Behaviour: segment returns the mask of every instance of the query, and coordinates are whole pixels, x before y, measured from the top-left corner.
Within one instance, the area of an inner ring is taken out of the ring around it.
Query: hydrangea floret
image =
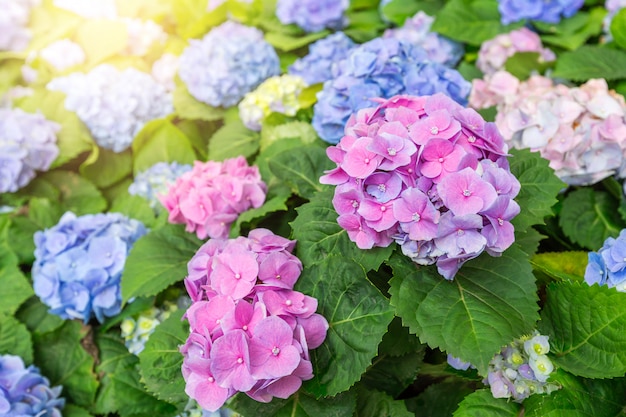
[[[239,116],[246,127],[255,131],[260,131],[264,120],[268,116],[272,113],[280,113],[289,116],[294,116],[301,107],[299,97],[302,91],[306,86],[305,82],[301,77],[288,74],[269,78],[262,83],[253,91],[245,95],[243,99],[239,104]]]
[[[606,0],[605,4],[605,8],[607,11],[607,13],[603,19],[603,27],[604,41],[609,42],[613,40],[613,37],[610,28],[612,21],[614,17],[621,9],[626,8],[626,0]]]
[[[122,152],[130,146],[135,136],[147,122],[163,117],[173,112],[172,96],[148,74],[130,67],[121,71],[109,64],[101,64],[88,73],[73,73],[67,76],[54,79],[46,85],[48,89],[61,91],[66,94],[65,108],[76,113],[87,126],[98,144],[115,152]]]
[[[147,230],[142,223],[118,213],[108,213],[90,214],[77,217],[73,212],[66,212],[54,227],[35,233],[34,238],[36,248],[32,274],[35,293],[49,308],[49,312],[57,315],[64,319],[80,319],[87,323],[93,316],[101,323],[108,317],[118,314],[121,308],[120,280],[128,253],[137,239],[146,234]]]
[[[589,252],[588,257],[588,264],[585,271],[584,280],[590,285],[596,284],[601,285],[606,285],[621,292],[626,292],[626,229],[621,231],[617,238],[610,237],[606,239],[602,247],[596,252]]]
[[[346,58],[337,64],[335,76],[332,80],[325,82],[323,88],[317,95],[318,100],[314,107],[313,127],[322,139],[332,144],[337,144],[343,135],[344,127],[350,116],[357,111],[374,105],[374,98],[389,98],[399,94],[426,95],[438,93],[444,93],[463,105],[472,86],[455,70],[438,63],[429,61],[426,53],[423,49],[393,38],[376,38],[351,50]]]
[[[585,0],[562,0],[556,1],[534,0],[498,0],[498,9],[501,15],[501,22],[506,25],[512,23],[520,21],[525,19],[555,24],[560,22],[562,18],[572,17],[583,5]]]
[[[212,106],[230,107],[238,103],[246,93],[250,92],[266,79],[280,73],[280,68],[278,56],[272,46],[264,40],[263,34],[260,30],[231,21],[228,21],[213,29],[200,40],[191,39],[188,46],[180,57],[178,73],[181,79],[186,85],[190,94],[198,100]]]
[[[60,396],[62,386],[51,387],[48,378],[42,376],[39,368],[33,365],[26,367],[22,358],[14,355],[6,354],[0,356],[0,416],[7,417],[37,417],[41,416],[52,417],[61,417],[65,403],[65,399]]]
[[[333,65],[346,57],[349,51],[357,45],[343,32],[336,32],[309,45],[309,53],[303,57],[296,60],[288,69],[288,73],[302,77],[309,86],[318,83],[322,83],[333,78]]]
[[[503,70],[480,82],[474,82],[469,104],[476,108],[488,107],[495,104],[497,109],[495,123],[509,145],[515,148],[541,152],[541,156],[549,161],[557,176],[570,185],[589,185],[615,174],[623,178],[626,174],[626,105],[623,97],[608,87],[604,79],[592,79],[577,87],[556,84],[552,79],[537,75],[532,76],[527,80],[522,82]]]
[[[327,155],[338,166],[321,177],[321,183],[336,185],[333,204],[339,216],[337,221],[359,248],[386,247],[394,241],[401,245],[403,253],[420,265],[436,264],[440,274],[451,281],[464,262],[486,252],[497,257],[514,242],[514,228],[510,221],[521,209],[513,199],[520,191],[520,183],[510,172],[507,157],[507,146],[494,124],[486,122],[476,111],[463,107],[442,93],[429,96],[397,96],[381,101],[379,106],[361,110],[351,117],[346,126],[344,135],[338,145],[327,148]]]
[[[422,11],[420,11],[412,17],[407,19],[402,27],[398,28],[387,29],[382,37],[392,37],[422,48],[426,51],[429,60],[443,64],[450,67],[454,67],[462,57],[464,53],[463,45],[437,33],[429,31],[435,19]]]
[[[40,3],[40,0],[0,0],[0,10],[3,10],[0,14],[0,51],[11,51],[16,52],[23,51],[27,47],[31,37],[30,31],[27,27],[29,22],[31,10]]]
[[[133,183],[129,184],[128,191],[130,195],[137,195],[147,200],[154,211],[157,212],[163,207],[159,199],[160,196],[167,194],[170,186],[184,173],[191,171],[192,166],[187,164],[180,164],[176,162],[166,163],[168,162],[158,162],[146,170],[141,172],[135,177]]]
[[[161,202],[169,212],[169,223],[186,223],[186,231],[195,232],[199,239],[212,238],[227,238],[231,225],[241,213],[251,208],[258,208],[264,203],[267,188],[259,173],[258,166],[249,166],[244,156],[228,159],[221,162],[212,161],[204,162],[196,161],[192,170],[181,175],[174,184],[170,186],[167,194],[160,197]]]
[[[344,27],[347,23],[347,19],[345,13],[350,3],[349,0],[278,0],[276,6],[276,15],[282,24],[295,24],[307,32],[317,32],[326,28],[331,29],[338,30]]]
[[[555,54],[549,48],[544,48],[538,34],[525,27],[502,34],[482,43],[478,55],[476,66],[487,76],[492,74],[499,70],[504,69],[507,59],[519,52],[535,52],[539,54],[539,59],[543,62],[548,62],[556,60]]]
[[[27,185],[36,175],[35,171],[46,171],[59,154],[56,133],[60,130],[60,125],[45,118],[41,113],[27,113],[18,108],[11,109],[7,108],[0,108],[0,168],[0,193],[9,192],[14,192]]]
[[[182,370],[186,383],[185,392],[205,409],[212,411],[222,406],[226,400],[239,391],[260,402],[269,402],[273,397],[287,398],[299,389],[303,381],[314,377],[308,350],[322,345],[328,329],[328,323],[324,317],[316,313],[317,300],[292,289],[303,269],[300,260],[292,254],[296,242],[276,235],[267,229],[253,229],[248,236],[234,239],[211,239],[200,248],[188,264],[188,275],[184,282],[194,303],[185,313],[190,325],[190,336],[181,348],[184,358]]]
[[[86,59],[85,53],[80,45],[66,38],[51,43],[40,51],[39,55],[53,67],[56,71],[62,71],[84,63]]]

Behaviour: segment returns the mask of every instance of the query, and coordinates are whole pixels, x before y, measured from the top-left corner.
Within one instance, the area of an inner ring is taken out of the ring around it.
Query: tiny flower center
[[[463,194],[465,197],[469,197],[471,195],[471,191],[466,189],[466,190],[463,191]]]
[[[384,212],[385,210],[386,212],[386,205],[385,207],[384,205],[380,207],[380,210]]]
[[[272,354],[275,356],[276,356],[280,353],[280,349],[279,348],[275,346],[272,350]]]
[[[460,229],[457,230],[457,235],[460,236],[464,235],[464,230]]]
[[[438,160],[438,162],[443,163],[444,159],[445,158],[440,157]]]
[[[384,184],[379,184],[377,188],[378,188],[379,191],[384,192],[386,191],[386,185]]]
[[[370,160],[369,158],[365,158],[364,161],[365,164],[369,164]]]
[[[242,328],[245,332],[246,331],[248,330],[248,326],[247,325],[243,325]]]
[[[473,136],[468,137],[468,142],[473,143],[476,141],[476,137],[472,135]]]
[[[539,369],[542,373],[546,371],[546,367],[545,364],[541,363],[540,363],[538,364],[537,365],[537,369]]]
[[[389,155],[391,156],[395,156],[397,152],[395,148],[388,148],[387,150]]]
[[[281,279],[281,275],[279,274],[277,274],[275,278],[275,279],[280,280]]]
[[[107,258],[109,258],[113,255],[112,254],[111,252],[107,252],[106,255]]]
[[[291,306],[292,305],[292,301],[290,300],[286,300],[285,304],[288,306]]]
[[[498,218],[497,220],[499,225],[502,226],[504,222],[502,218]]]
[[[439,129],[435,126],[433,128],[432,126],[430,130],[431,134],[435,135],[439,133]]]
[[[412,217],[413,221],[418,222],[421,220],[421,217],[419,213],[413,213]]]
[[[235,276],[236,279],[240,279],[241,277],[242,276],[238,273],[236,273]]]
[[[354,200],[353,201],[352,199],[351,204],[353,208],[358,208],[359,206],[359,205],[358,201]]]
[[[237,360],[238,365],[239,364],[242,364],[243,362],[243,360],[240,356]]]
[[[208,377],[208,381],[211,383],[215,382],[214,381],[214,378],[212,377]]]

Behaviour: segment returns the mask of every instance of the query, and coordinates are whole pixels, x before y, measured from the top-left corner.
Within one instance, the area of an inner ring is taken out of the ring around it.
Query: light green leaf
[[[179,352],[179,346],[185,343],[189,333],[188,322],[181,319],[185,311],[181,309],[172,314],[158,326],[146,344],[144,350],[139,354],[140,372],[147,389],[159,399],[178,406],[184,406],[188,400],[188,396],[184,393],[185,382],[181,373],[181,368],[184,356]]]
[[[33,237],[36,232],[43,229],[42,227],[32,221],[29,217],[18,216],[11,219],[11,222],[8,233],[8,242],[10,242],[11,249],[17,256],[20,264],[32,264],[35,258],[34,256],[35,246]],[[56,214],[54,211],[51,211],[52,216]],[[40,200],[48,201],[45,198]],[[54,207],[57,208],[56,204]]]
[[[184,119],[189,119],[211,121],[222,119],[224,116],[224,110],[221,108],[212,107],[205,103],[201,102],[191,95],[182,81],[180,81],[177,85],[173,95],[173,104],[177,115]]]
[[[595,7],[588,12],[580,11],[570,18],[564,19],[557,25],[553,25],[544,23],[548,29],[539,29],[549,34],[541,35],[541,39],[544,44],[554,45],[568,50],[573,51],[579,48],[587,42],[589,38],[599,35],[602,31],[603,19],[606,14],[606,10],[602,7]],[[533,24],[538,24],[542,22],[533,22]]]
[[[328,35],[330,33],[327,29],[322,31],[311,33],[300,37],[292,36],[284,33],[274,32],[267,32],[265,35],[265,40],[270,44],[281,51],[288,52],[305,46]]]
[[[322,184],[319,183],[319,178],[323,175],[324,171],[333,168],[334,163],[326,156],[325,148],[315,145],[306,145],[294,150],[288,150],[278,154],[269,160],[269,168],[273,174],[291,187],[294,193],[304,198],[310,199],[314,193],[322,191]]]
[[[35,198],[30,199],[28,209],[28,218],[41,230],[52,227],[52,226],[56,225],[63,214],[62,209],[59,204],[46,198],[33,197]]]
[[[132,158],[130,150],[117,153],[110,150],[94,146],[91,155],[81,164],[79,169],[81,174],[92,182],[97,186],[101,188],[105,188],[117,182],[128,175],[132,173]]]
[[[587,249],[598,250],[603,244],[606,238],[618,236],[620,232],[626,225],[619,215],[619,202],[606,192],[596,191],[590,188],[581,188],[568,194],[563,203],[563,207],[560,213],[559,224],[563,232],[569,239]]]
[[[10,249],[10,242],[0,242],[0,288],[2,288],[2,294],[0,306],[0,314],[12,314],[18,309],[21,304],[34,294],[31,284],[21,271],[18,265],[18,259]]]
[[[325,317],[329,324],[327,338],[321,346],[311,352],[311,358],[315,374],[314,379],[305,383],[306,390],[318,396],[332,396],[349,388],[361,378],[361,374],[367,369],[377,352],[377,348],[393,316],[388,300],[368,280],[362,267],[350,260],[340,256],[330,256],[325,260],[304,269],[295,289],[319,300],[317,312]]]
[[[209,140],[208,153],[208,159],[216,161],[222,161],[225,159],[237,157],[242,155],[247,158],[255,154],[259,148],[259,134],[245,127],[239,119],[234,121],[230,121],[218,130]]]
[[[613,38],[613,40],[621,49],[626,49],[626,9],[620,8],[614,16],[612,17],[610,25],[610,32]]]
[[[394,400],[391,396],[379,391],[367,389],[361,386],[357,387],[357,410],[354,416],[357,417],[410,417],[415,416],[415,414],[408,412],[406,406],[402,400]]]
[[[416,265],[402,255],[393,255],[390,261],[394,276],[391,282],[391,302],[404,325],[419,336],[420,340],[433,348],[438,348],[473,364],[481,374],[486,375],[489,361],[500,348],[515,338],[532,331],[538,318],[538,310],[535,280],[526,255],[514,245],[497,258],[485,253],[463,265],[452,281],[448,281],[438,274],[434,266],[426,267]]]
[[[626,52],[620,50],[599,46],[585,45],[572,52],[566,52],[561,55],[557,61],[556,67],[552,75],[553,77],[569,79],[575,81],[585,81],[592,78],[603,78],[609,81],[619,79],[626,78]]]
[[[241,234],[242,225],[249,223],[262,218],[268,214],[280,211],[287,211],[287,207],[286,202],[289,196],[287,195],[279,195],[265,202],[261,207],[248,210],[240,214],[231,228],[230,235],[231,238],[235,238]]]
[[[155,295],[169,286],[184,279],[187,274],[187,264],[203,242],[196,238],[194,234],[185,232],[183,227],[179,225],[166,225],[141,237],[133,246],[126,261],[121,280],[121,291],[124,303],[133,297]]]
[[[33,182],[40,181],[51,185],[60,191],[59,201],[63,211],[72,211],[78,216],[85,214],[98,213],[103,211],[107,205],[106,201],[100,192],[91,182],[75,173],[68,171],[57,170],[59,171],[52,171],[39,175]]]
[[[119,196],[114,200],[109,212],[117,212],[126,215],[127,217],[141,221],[146,227],[152,227],[155,225],[156,221],[155,213],[146,200],[139,196],[126,193]]]
[[[296,209],[298,215],[294,221],[290,223],[293,231],[293,236],[298,241],[297,254],[304,265],[309,265],[322,261],[330,255],[340,255],[348,259],[352,259],[367,270],[376,270],[387,259],[391,256],[394,247],[376,248],[365,250],[359,249],[356,244],[350,240],[345,229],[340,226],[336,220],[338,216],[332,204],[332,199],[334,192],[332,187],[324,186],[323,191],[315,194],[310,202],[304,204]]]
[[[274,126],[270,125],[265,125],[261,131],[260,148],[262,151],[274,142],[290,138],[299,138],[303,144],[311,144],[318,140],[317,134],[310,123],[299,121],[294,121]]]
[[[241,393],[237,395],[228,406],[244,416],[265,417],[353,417],[356,407],[356,397],[353,391],[343,392],[331,398],[326,398],[316,399],[301,390],[285,400],[274,398],[271,402],[266,404],[260,403]]]
[[[11,316],[7,316],[0,314],[0,355],[9,354],[20,356],[24,361],[27,366],[33,363],[33,348],[31,336],[26,326],[21,323]]]
[[[511,171],[521,183],[521,189],[516,199],[522,211],[511,221],[517,231],[524,231],[536,224],[544,224],[544,217],[551,214],[551,207],[557,202],[556,194],[567,185],[554,175],[554,170],[548,166],[549,162],[536,152],[531,152],[527,149],[519,150],[513,149],[509,151],[512,156],[509,160]]]
[[[540,61],[540,54],[536,52],[519,52],[508,58],[505,64],[505,70],[513,75],[520,80],[524,80],[534,73],[542,74],[549,67],[550,63]]]
[[[494,398],[489,389],[481,389],[469,395],[460,403],[458,408],[453,415],[455,417],[519,417],[521,408],[520,404],[500,398]]]
[[[531,259],[531,263],[533,268],[542,272],[557,280],[562,281],[572,280],[573,281],[582,281],[585,274],[585,270],[588,263],[588,253],[580,251],[570,251],[568,252],[547,252],[534,255]]]
[[[576,375],[591,378],[608,378],[624,376],[626,372],[626,335],[624,331],[626,324],[626,294],[607,287],[576,282],[565,282],[557,284],[552,284],[547,287],[546,298],[539,327],[540,333],[550,335],[550,351],[557,365],[566,371]]]
[[[64,417],[92,417],[92,413],[91,415],[86,409],[80,407],[73,404],[66,404],[63,409],[62,412]]]

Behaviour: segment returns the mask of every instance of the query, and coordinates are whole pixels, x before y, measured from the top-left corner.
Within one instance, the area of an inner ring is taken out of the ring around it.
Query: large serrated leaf
[[[368,250],[359,249],[356,244],[350,240],[345,229],[341,228],[336,220],[338,216],[332,204],[333,191],[332,187],[324,187],[323,191],[314,195],[309,202],[297,208],[298,216],[291,224],[294,238],[298,241],[297,254],[300,259],[306,266],[322,261],[330,255],[340,255],[353,260],[368,270],[375,270],[390,256],[393,250],[393,245],[385,248],[375,248]]]
[[[123,178],[132,173],[132,158],[130,150],[126,150],[122,152],[117,153],[110,150],[94,146],[91,154],[80,166],[80,173],[100,188],[105,188],[119,181]]]
[[[58,316],[48,313],[49,307],[41,302],[38,297],[33,296],[21,306],[20,310],[16,313],[16,317],[23,323],[25,324],[30,332],[34,334],[42,334],[54,331],[62,326],[65,321]]]
[[[453,414],[454,417],[519,417],[521,408],[521,405],[501,398],[494,398],[489,389],[481,389],[469,395],[459,404],[459,408]]]
[[[372,364],[362,376],[361,382],[369,388],[381,391],[394,398],[402,394],[417,377],[418,371],[423,362],[424,354],[424,349],[423,351],[408,353],[401,356],[392,356],[385,354],[380,354],[373,360]]]
[[[39,187],[51,187],[59,191],[58,200],[63,211],[72,211],[78,216],[85,214],[98,213],[103,211],[108,204],[96,186],[88,180],[71,171],[59,170],[57,171],[51,171],[40,175],[24,190],[35,189]]]
[[[390,262],[394,276],[391,282],[391,302],[404,323],[425,342],[473,364],[481,374],[486,375],[489,361],[500,348],[522,334],[528,333],[533,329],[538,318],[538,310],[535,280],[526,255],[514,245],[500,257],[495,258],[485,254],[466,263],[456,275],[453,281],[447,281],[439,275],[434,267],[418,267],[402,255],[393,255]]]
[[[572,52],[566,52],[561,55],[557,61],[556,67],[552,75],[555,77],[568,79],[576,81],[585,81],[592,78],[603,78],[607,80],[613,80],[626,78],[626,52],[616,49],[612,49],[600,46],[585,45]]]
[[[394,400],[394,398],[382,392],[365,388],[366,387],[360,386],[357,389],[357,409],[354,415],[356,417],[411,417],[415,415],[406,410],[408,409],[402,400]]]
[[[195,235],[185,232],[183,227],[179,225],[166,225],[151,232],[137,240],[133,246],[126,261],[121,280],[121,291],[124,303],[133,297],[155,295],[169,286],[184,279],[187,274],[187,263],[193,256],[202,243]]]
[[[542,319],[539,325],[540,332],[550,336],[550,350],[557,365],[573,374],[590,378],[609,378],[623,376],[626,372],[626,312],[626,294],[618,292],[614,289],[597,285],[589,286],[585,283],[573,282],[558,283],[547,286],[545,306],[542,311]]]
[[[208,148],[208,159],[216,161],[221,161],[228,158],[234,158],[240,156],[249,157],[253,155],[258,151],[260,144],[260,135],[256,132],[247,129],[240,120],[231,120],[215,132],[209,141]]]
[[[33,348],[31,336],[26,326],[21,323],[13,317],[7,316],[0,314],[0,355],[9,354],[20,356],[24,361],[27,366],[33,363]]]
[[[584,276],[586,267],[588,263],[588,253],[580,251],[570,251],[568,252],[548,252],[537,254],[531,258],[531,263],[533,268],[542,272],[557,280],[566,280],[581,281]]]
[[[278,195],[267,201],[259,208],[254,208],[240,214],[237,219],[231,227],[230,235],[233,239],[241,234],[241,226],[246,223],[259,219],[271,213],[274,213],[280,211],[287,211],[287,207],[286,202],[289,196],[283,195]]]
[[[7,241],[0,243],[0,287],[2,290],[2,294],[0,306],[0,314],[12,314],[18,309],[21,304],[34,294],[31,284],[18,267],[18,260],[11,250]]]
[[[318,299],[317,312],[325,317],[329,324],[327,338],[321,346],[311,352],[311,356],[315,375],[314,379],[305,384],[306,389],[317,396],[333,395],[346,390],[358,381],[377,353],[377,347],[386,331],[393,314],[387,299],[368,281],[364,270],[356,263],[343,257],[332,256],[319,263],[304,269],[295,289]]]
[[[224,117],[224,109],[213,107],[199,101],[191,95],[185,85],[181,82],[178,82],[173,94],[173,104],[177,115],[184,119],[199,120],[211,121],[218,120]]]
[[[461,401],[468,395],[472,393],[475,389],[466,381],[450,378],[442,382],[429,385],[425,390],[416,397],[408,400],[409,404],[408,408],[412,411],[419,411],[419,416],[438,417],[451,417]]]
[[[231,408],[244,416],[265,417],[353,417],[356,407],[356,397],[353,391],[343,392],[332,398],[325,398],[317,399],[301,391],[299,391],[284,401],[275,397],[271,402],[266,404],[260,403],[250,398],[242,393],[237,395],[229,404],[229,408]]]

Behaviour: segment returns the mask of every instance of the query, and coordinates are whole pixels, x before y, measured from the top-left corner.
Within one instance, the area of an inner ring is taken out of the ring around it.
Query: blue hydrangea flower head
[[[35,171],[46,171],[59,154],[56,133],[61,128],[57,123],[47,120],[43,115],[27,113],[19,109],[0,108],[0,193],[9,192],[14,192],[28,184],[36,175]]]
[[[137,195],[147,200],[150,204],[151,208],[157,212],[163,207],[158,198],[159,195],[166,194],[170,185],[174,183],[179,176],[186,172],[191,171],[192,166],[187,164],[180,164],[176,162],[169,163],[165,162],[159,162],[144,171],[139,173],[134,179],[133,183],[129,185],[128,192],[132,195]]]
[[[278,0],[276,7],[276,15],[282,24],[295,24],[307,32],[317,32],[327,28],[337,30],[343,28],[347,22],[346,20],[345,13],[349,5],[349,0]]]
[[[78,217],[73,212],[66,212],[55,227],[34,233],[34,239],[36,247],[32,274],[35,293],[50,308],[50,312],[66,319],[80,319],[87,323],[93,315],[100,322],[109,317],[119,313],[121,305],[120,279],[128,253],[137,239],[146,234],[147,230],[141,222],[126,217],[119,213],[91,214]]]
[[[181,79],[186,85],[190,94],[198,100],[213,106],[229,107],[238,103],[246,93],[250,92],[266,79],[280,73],[279,59],[273,47],[264,40],[262,32],[255,28],[246,26],[232,21],[228,21],[213,29],[200,40],[192,39],[180,57],[178,73]]]
[[[572,17],[583,5],[585,0],[551,0],[547,1],[543,0],[499,0],[498,9],[501,15],[501,22],[504,24],[510,24],[524,19],[535,20],[554,24],[559,23],[563,17]]]
[[[61,417],[61,411],[65,404],[65,399],[59,397],[62,386],[51,387],[48,379],[40,374],[40,370],[32,365],[26,367],[22,359],[18,356],[8,355],[0,355],[0,416],[7,417],[35,417],[39,416],[54,417]]]
[[[349,51],[348,56],[336,65],[334,78],[325,82],[322,90],[317,95],[318,100],[314,107],[313,127],[322,139],[333,144],[337,144],[343,135],[345,123],[351,115],[361,109],[375,105],[371,99],[380,98],[389,98],[397,94],[422,95],[432,95],[439,92],[447,95],[462,105],[466,104],[471,85],[455,70],[438,63],[428,60],[427,54],[423,49],[393,38],[376,38]]]
[[[54,79],[47,85],[48,89],[61,91],[66,93],[65,108],[74,112],[86,124],[98,145],[116,152],[122,152],[130,146],[135,136],[147,122],[163,117],[173,112],[172,96],[148,74],[129,67],[122,71],[108,64],[102,64],[87,73],[73,73],[67,76]]]
[[[606,239],[602,247],[598,252],[590,252],[588,255],[588,264],[586,268],[584,279],[589,285],[598,284],[616,288],[617,291],[626,292],[626,229],[622,230],[617,238],[610,237]]]
[[[309,53],[305,56],[295,61],[288,69],[289,74],[297,75],[303,78],[308,85],[312,85],[318,83],[322,83],[333,78],[333,64],[340,61],[346,57],[349,51],[357,45],[343,32],[337,32],[313,43],[309,47]]]

